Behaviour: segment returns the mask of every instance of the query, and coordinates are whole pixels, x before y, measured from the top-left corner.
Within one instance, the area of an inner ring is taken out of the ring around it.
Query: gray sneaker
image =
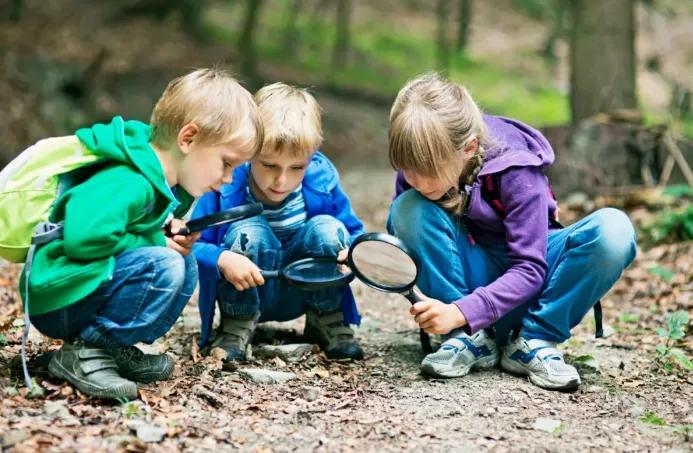
[[[306,313],[306,322],[304,330],[304,337],[311,341],[316,342],[326,354],[327,358],[335,360],[363,360],[363,351],[355,337],[353,329],[349,326],[344,325],[344,318],[341,309],[333,312],[318,314],[317,312],[310,310]]]
[[[54,376],[67,381],[72,384],[83,393],[97,398],[121,400],[131,400],[137,398],[137,385],[133,382],[122,377],[117,372],[118,367],[111,354],[107,350],[84,344],[79,341],[72,344],[66,343],[53,355],[48,366],[49,372]]]
[[[556,348],[556,343],[537,339],[526,340],[522,337],[518,337],[505,348],[501,361],[501,368],[512,373],[529,376],[531,382],[540,387],[552,390],[569,390],[576,389],[580,384],[580,377],[575,367],[565,363],[562,352]]]
[[[244,361],[246,358],[246,346],[251,340],[256,328],[260,314],[259,311],[256,315],[249,317],[248,316],[234,317],[222,314],[221,323],[214,339],[210,348],[220,347],[227,352],[226,362],[239,361]]]
[[[438,350],[426,356],[421,363],[421,370],[428,376],[449,378],[465,376],[473,369],[487,369],[492,368],[498,363],[499,357],[497,346],[483,329],[471,336],[467,335],[461,328],[450,333],[447,340],[442,344]]]
[[[163,380],[169,379],[173,373],[175,365],[174,359],[167,354],[145,354],[135,346],[128,346],[111,351],[114,359],[118,367],[118,372],[121,376],[136,382],[148,383]]]

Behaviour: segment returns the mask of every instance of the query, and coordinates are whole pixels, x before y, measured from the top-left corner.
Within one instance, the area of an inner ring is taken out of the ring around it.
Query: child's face
[[[232,173],[235,168],[252,157],[253,152],[252,148],[246,149],[230,143],[225,143],[213,145],[207,145],[200,143],[193,143],[180,164],[178,175],[178,182],[191,196],[198,197],[208,191],[219,191],[222,184],[228,184],[232,182]]]
[[[264,203],[271,204],[279,204],[293,191],[297,188],[303,179],[312,154],[305,156],[294,156],[289,152],[278,151],[268,152],[263,151],[261,154],[251,160],[251,189],[255,198]]]
[[[424,197],[432,201],[438,200],[450,190],[453,186],[441,178],[422,175],[413,170],[402,170],[404,177],[408,184],[420,193]]]

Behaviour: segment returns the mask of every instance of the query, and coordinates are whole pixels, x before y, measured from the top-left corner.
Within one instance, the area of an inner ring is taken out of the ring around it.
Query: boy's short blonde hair
[[[305,89],[294,87],[280,82],[263,87],[254,95],[264,127],[264,140],[262,149],[266,151],[279,152],[287,151],[296,156],[307,156],[313,153],[322,143],[321,108],[313,96]]]
[[[238,146],[252,147],[255,155],[260,151],[263,140],[263,126],[257,111],[257,107],[250,93],[227,71],[215,67],[197,70],[173,80],[169,83],[155,106],[150,119],[151,129],[151,143],[165,148],[171,146],[181,128],[186,124],[193,123],[199,128],[198,140],[205,144],[233,143]]]

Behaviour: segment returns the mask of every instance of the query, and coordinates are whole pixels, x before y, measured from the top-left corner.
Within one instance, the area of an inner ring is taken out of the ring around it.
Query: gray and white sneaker
[[[438,350],[426,356],[421,363],[421,369],[425,374],[435,377],[443,377],[448,378],[465,376],[473,369],[487,369],[492,368],[498,363],[499,357],[497,346],[483,329],[471,336],[467,335],[461,328],[451,332],[448,339],[444,342]]]
[[[562,352],[556,348],[556,343],[538,339],[532,339],[528,340],[523,337],[519,337],[507,345],[502,355],[501,368],[515,374],[529,376],[530,381],[534,384],[545,389],[554,390],[569,390],[576,389],[580,384],[580,377],[575,367],[565,363]]]

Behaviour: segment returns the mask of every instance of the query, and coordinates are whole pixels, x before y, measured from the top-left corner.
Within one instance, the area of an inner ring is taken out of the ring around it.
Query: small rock
[[[150,424],[143,424],[136,428],[136,434],[139,440],[146,443],[158,443],[163,439],[166,434],[166,429],[158,425]]]
[[[301,390],[301,397],[305,400],[309,402],[311,402],[317,399],[320,395],[320,391],[318,388],[312,387],[303,387]]]
[[[596,385],[590,385],[583,390],[584,393],[600,393],[604,391],[604,388],[600,386]]]
[[[500,406],[496,408],[499,413],[504,414],[511,414],[519,412],[519,408],[513,407],[504,406]]]
[[[554,433],[560,430],[562,426],[562,422],[559,420],[547,418],[539,417],[541,418],[537,418],[533,426],[533,429],[547,432],[548,433]]]
[[[30,434],[27,430],[19,429],[17,430],[12,430],[8,432],[0,433],[0,447],[7,448],[22,442],[28,438]]]
[[[313,344],[289,344],[285,345],[263,345],[256,348],[255,353],[256,356],[262,358],[272,358],[277,357],[288,362],[295,362],[299,361],[312,352],[313,348]]]
[[[296,374],[288,372],[284,372],[255,368],[238,369],[239,375],[255,383],[262,384],[281,384],[297,378]]]
[[[50,417],[56,418],[62,421],[66,425],[76,426],[80,424],[79,420],[70,413],[65,400],[59,400],[55,401],[49,401],[45,402],[44,407],[44,412]]]
[[[616,333],[615,329],[611,325],[604,323],[603,326],[603,338],[607,338],[610,337]]]
[[[213,347],[210,352],[210,356],[219,361],[224,360],[228,357],[228,352],[222,348],[218,347]]]

